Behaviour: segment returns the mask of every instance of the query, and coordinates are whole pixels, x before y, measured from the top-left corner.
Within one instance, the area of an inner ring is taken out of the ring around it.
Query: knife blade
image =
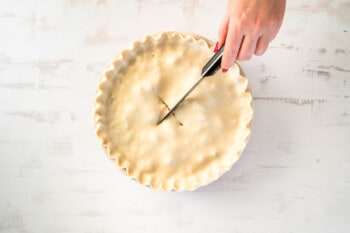
[[[158,125],[164,121],[186,98],[204,79],[204,78],[212,75],[216,73],[216,72],[219,68],[221,63],[222,57],[224,50],[224,44],[210,59],[202,69],[201,74],[199,78],[195,84],[186,92],[172,108],[168,111],[166,115],[165,115],[158,121],[157,125]]]

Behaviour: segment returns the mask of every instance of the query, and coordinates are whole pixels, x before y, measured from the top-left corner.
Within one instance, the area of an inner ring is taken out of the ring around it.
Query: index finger
[[[227,35],[225,43],[225,48],[222,59],[221,67],[224,71],[228,69],[232,66],[236,59],[243,39],[243,34],[241,34],[234,24],[235,23],[230,23],[229,26]]]

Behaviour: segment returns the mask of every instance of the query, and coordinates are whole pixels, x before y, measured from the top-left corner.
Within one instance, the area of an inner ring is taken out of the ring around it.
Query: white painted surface
[[[241,64],[248,76],[255,99],[255,123],[251,139],[239,162],[219,180],[194,192],[176,193],[161,193],[141,186],[119,172],[104,154],[94,133],[93,114],[94,93],[100,74],[108,61],[118,52],[143,35],[172,30],[197,33],[214,40],[225,8],[225,1],[195,0],[168,1],[156,0],[113,0],[17,1],[0,1],[0,232],[100,232],[218,232],[222,233],[283,232],[302,232],[313,233],[350,231],[350,7],[349,1],[305,0],[288,1],[287,10],[281,31],[265,55]]]

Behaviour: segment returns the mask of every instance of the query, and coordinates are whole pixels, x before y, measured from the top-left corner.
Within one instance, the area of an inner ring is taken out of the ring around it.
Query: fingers
[[[257,42],[254,54],[258,56],[262,55],[267,49],[270,41],[268,37],[265,35],[261,36],[257,41]]]
[[[219,31],[219,49],[225,43],[225,49],[222,60],[221,66],[223,71],[225,71],[231,67],[236,60],[245,61],[250,59],[253,55],[255,53],[258,39],[258,37],[249,35],[244,36],[244,35],[239,33],[240,30],[237,30],[236,24],[232,23],[229,23],[229,19],[225,16],[221,24]]]
[[[242,61],[250,60],[256,50],[257,42],[258,38],[254,36],[249,35],[245,35],[242,41],[242,42],[237,58],[237,60]]]
[[[235,60],[244,61],[251,59],[254,54],[259,56],[265,53],[271,40],[270,40],[268,36],[264,35],[258,38],[258,37],[250,35],[245,35],[245,36],[238,34],[238,32],[234,33],[230,31],[235,29],[229,28],[227,35],[225,46],[225,50],[223,56],[221,66],[223,71],[225,71],[231,67],[235,61]]]
[[[223,47],[221,46],[225,44],[225,42],[227,35],[228,31],[229,19],[227,15],[225,15],[220,25],[219,31],[218,34],[218,45],[219,49],[221,47]]]
[[[272,40],[271,35],[275,35],[277,33],[267,33],[261,30],[253,29],[247,30],[246,28],[242,31],[242,25],[234,22],[232,17],[230,17],[230,14],[226,14],[223,19],[220,25],[218,39],[218,49],[225,44],[225,50],[222,59],[221,67],[224,72],[228,70],[233,64],[237,60],[241,61],[245,61],[251,59],[254,54],[259,56],[263,54],[267,49],[269,44]]]
[[[243,39],[243,35],[237,30],[236,29],[235,24],[230,24],[228,30],[226,39],[225,44],[225,48],[224,53],[222,59],[221,67],[223,71],[229,69],[233,64],[237,57]]]

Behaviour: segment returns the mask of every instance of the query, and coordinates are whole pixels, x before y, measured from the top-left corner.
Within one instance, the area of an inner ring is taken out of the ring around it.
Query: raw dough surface
[[[252,97],[247,88],[248,83],[237,63],[224,75],[220,70],[213,76],[206,78],[164,122],[157,126],[157,122],[198,79],[202,68],[212,55],[212,44],[205,40],[186,35],[175,33],[164,33],[156,36],[148,36],[144,41],[134,42],[132,50],[126,50],[112,62],[101,81],[96,100],[96,120],[97,132],[110,158],[114,159],[125,172],[142,184],[151,186],[156,189],[169,190],[191,190],[217,179],[223,172],[228,170],[239,157],[246,144],[249,135],[253,111],[251,107]]]

